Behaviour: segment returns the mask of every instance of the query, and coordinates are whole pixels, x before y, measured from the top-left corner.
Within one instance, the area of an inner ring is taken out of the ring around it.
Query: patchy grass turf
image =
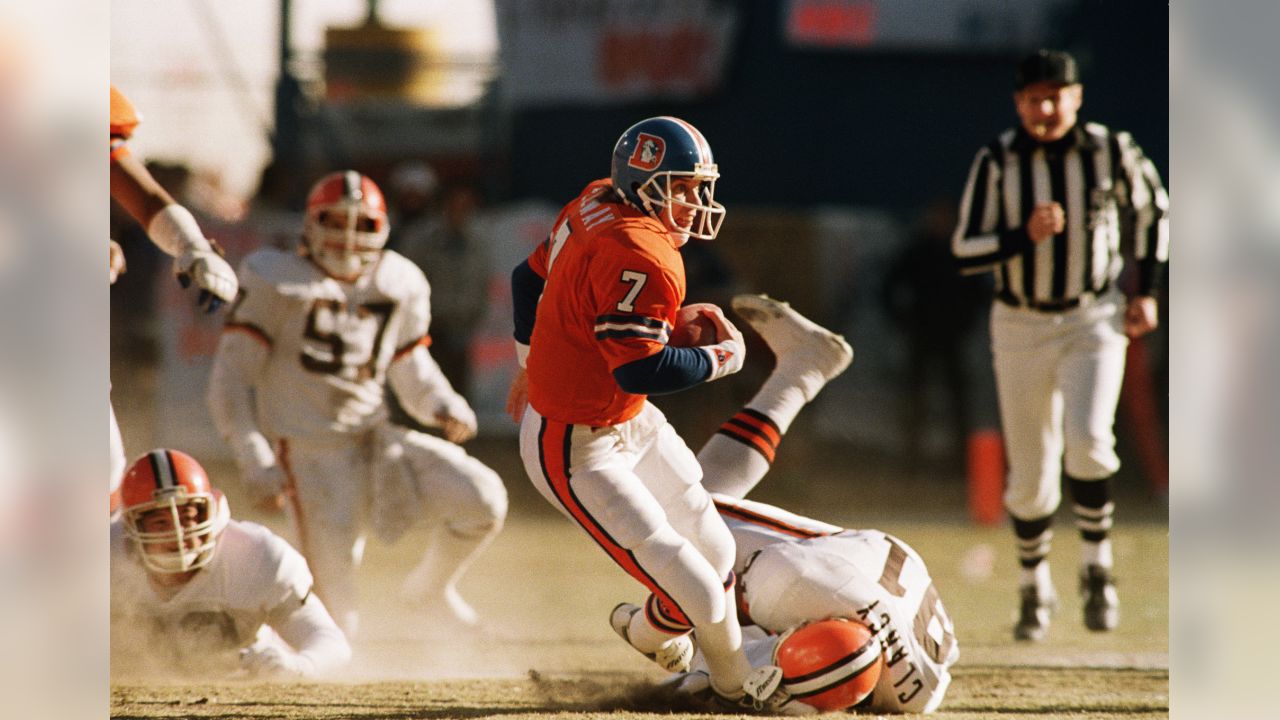
[[[113,666],[112,716],[119,718],[334,718],[377,719],[471,717],[593,718],[695,717],[668,713],[654,702],[652,685],[663,676],[613,636],[605,617],[616,601],[641,599],[642,589],[613,566],[595,546],[560,517],[538,511],[519,514],[462,583],[462,589],[488,622],[485,632],[466,635],[445,632],[395,600],[399,578],[415,561],[424,535],[414,532],[393,549],[370,544],[362,573],[363,628],[352,667],[332,682],[267,684],[229,682],[210,685],[130,675],[129,668]],[[1016,566],[1008,528],[978,529],[953,519],[873,523],[911,543],[927,561],[956,626],[962,654],[951,689],[937,717],[969,719],[1030,716],[1052,718],[1152,718],[1169,716],[1167,526],[1157,519],[1124,522],[1123,514],[1114,537],[1123,610],[1120,627],[1115,633],[1095,634],[1083,630],[1073,574],[1079,547],[1068,522],[1061,522],[1053,556],[1062,608],[1046,642],[1033,646],[1011,641]],[[852,526],[861,518],[814,513]]]

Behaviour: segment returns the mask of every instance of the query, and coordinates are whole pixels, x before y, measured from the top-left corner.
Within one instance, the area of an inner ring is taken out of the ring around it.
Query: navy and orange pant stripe
[[[567,512],[622,569],[647,587],[653,595],[645,605],[646,617],[655,628],[673,634],[681,634],[693,627],[688,616],[675,600],[639,563],[632,552],[618,543],[578,500],[570,483],[571,475],[569,471],[573,426],[543,417],[538,436],[538,455],[541,472],[551,491]],[[733,586],[734,577],[731,572],[726,582],[726,588]]]
[[[749,408],[744,408],[721,426],[717,432],[744,444],[760,453],[769,463],[773,463],[782,434],[776,424],[765,414]]]

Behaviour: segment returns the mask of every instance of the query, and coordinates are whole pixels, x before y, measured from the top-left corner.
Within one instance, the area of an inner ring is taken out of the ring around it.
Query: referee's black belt
[[[1024,308],[1044,313],[1060,313],[1080,307],[1082,301],[1080,297],[1068,299],[1044,301],[1022,300],[1010,295],[1002,294],[997,294],[996,299],[1006,305],[1016,308]]]

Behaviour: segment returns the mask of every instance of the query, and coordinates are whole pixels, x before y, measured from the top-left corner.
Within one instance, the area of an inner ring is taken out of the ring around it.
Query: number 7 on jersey
[[[646,283],[648,278],[647,274],[636,271],[628,270],[624,270],[621,274],[620,282],[627,283],[632,283],[632,286],[627,292],[624,298],[616,306],[619,311],[624,312],[633,312],[635,307],[634,303]]]

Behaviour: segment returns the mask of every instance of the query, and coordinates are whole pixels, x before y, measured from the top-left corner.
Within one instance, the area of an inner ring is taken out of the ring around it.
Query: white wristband
[[[738,372],[743,366],[745,355],[744,347],[736,341],[729,339],[715,345],[703,346],[699,348],[707,354],[711,362],[712,372],[706,381],[709,382]]]
[[[176,258],[191,250],[209,251],[211,248],[193,215],[184,207],[176,203],[168,204],[154,216],[147,227],[147,233],[156,245],[169,255]]]
[[[525,368],[527,365],[527,358],[530,351],[530,345],[525,344],[515,341],[516,356],[517,358],[518,364],[521,368]]]

